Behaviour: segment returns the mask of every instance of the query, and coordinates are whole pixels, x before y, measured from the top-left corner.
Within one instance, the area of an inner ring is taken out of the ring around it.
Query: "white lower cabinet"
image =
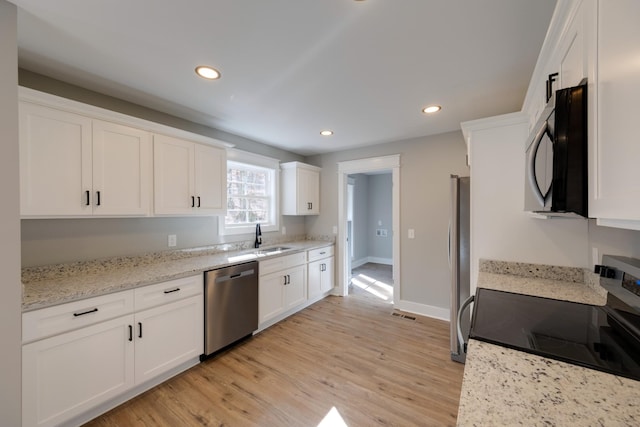
[[[334,282],[333,278],[334,274],[334,258],[332,257],[308,263],[308,291],[310,299],[327,292],[334,287]]]
[[[152,379],[203,354],[203,275],[198,275],[131,290],[25,313],[23,319],[23,426],[54,426],[68,421]]]
[[[268,322],[304,303],[307,299],[306,274],[306,254],[302,252],[297,254],[282,256],[271,260],[261,261],[259,268],[260,273],[259,280],[259,322],[262,328]]]
[[[334,249],[331,245],[330,247],[321,248],[310,250],[308,252],[308,297],[311,299],[324,294],[334,288]]]
[[[136,329],[135,364],[135,380],[136,384],[142,383],[192,358],[197,357],[203,353],[204,334],[203,327],[203,296],[199,295],[183,300],[146,310],[135,315]]]
[[[107,401],[128,390],[134,385],[134,344],[130,334],[134,319],[131,314],[28,344],[23,346],[22,360],[23,380],[22,399],[23,426],[54,426],[72,418],[95,406]]]

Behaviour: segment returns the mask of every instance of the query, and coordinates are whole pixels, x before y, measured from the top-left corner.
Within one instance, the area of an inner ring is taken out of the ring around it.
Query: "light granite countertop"
[[[23,312],[30,311],[60,304],[179,278],[186,277],[229,265],[287,255],[302,251],[334,245],[331,241],[302,240],[269,246],[284,246],[290,249],[280,253],[269,255],[256,255],[253,249],[226,252],[207,248],[198,248],[164,252],[132,257],[120,257],[101,260],[27,268],[22,269],[23,291],[22,308]],[[261,249],[270,247],[265,245]]]
[[[457,421],[458,426],[510,426],[514,425],[541,426],[630,426],[640,425],[640,382],[622,377],[475,340],[469,340]],[[478,287],[487,288],[603,306],[606,302],[606,292],[600,287],[597,275],[580,269],[489,261],[482,261],[478,278]]]

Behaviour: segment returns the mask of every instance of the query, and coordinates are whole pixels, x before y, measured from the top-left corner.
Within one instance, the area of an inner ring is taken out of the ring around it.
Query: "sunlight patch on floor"
[[[367,283],[361,279],[360,281],[361,276],[368,277],[363,275],[358,275],[357,278],[352,278],[351,283],[361,289],[387,302],[390,298],[389,296],[384,294],[383,292],[392,292],[392,287],[382,282],[376,281],[374,279],[373,283]],[[379,290],[375,289],[377,286]]]
[[[348,427],[348,426],[343,419],[334,405],[324,418],[318,425],[318,427]]]

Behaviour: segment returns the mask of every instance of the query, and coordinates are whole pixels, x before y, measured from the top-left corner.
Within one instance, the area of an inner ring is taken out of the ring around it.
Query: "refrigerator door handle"
[[[451,250],[452,250],[451,246],[452,241],[451,243],[451,221],[450,219],[448,226],[448,263],[450,271],[452,267],[451,258]]]
[[[461,349],[466,355],[467,349],[467,342],[465,342],[461,328],[462,317],[464,312],[469,305],[474,301],[474,295],[471,295],[468,299],[464,301],[459,310],[457,316],[457,331],[458,341]]]

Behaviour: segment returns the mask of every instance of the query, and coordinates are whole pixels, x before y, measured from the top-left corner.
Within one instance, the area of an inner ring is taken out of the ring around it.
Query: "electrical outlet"
[[[333,233],[334,235],[338,234],[338,228],[337,226],[333,226]]]
[[[410,239],[414,239],[415,237],[415,230],[413,229],[408,229],[408,238]]]
[[[168,246],[171,247],[175,247],[177,244],[177,236],[174,234],[170,235],[168,235]]]
[[[594,247],[592,249],[592,264],[595,265],[596,265],[600,264],[599,259],[599,253],[598,248]]]
[[[281,230],[282,230],[282,235],[286,235],[286,228],[284,225]]]

